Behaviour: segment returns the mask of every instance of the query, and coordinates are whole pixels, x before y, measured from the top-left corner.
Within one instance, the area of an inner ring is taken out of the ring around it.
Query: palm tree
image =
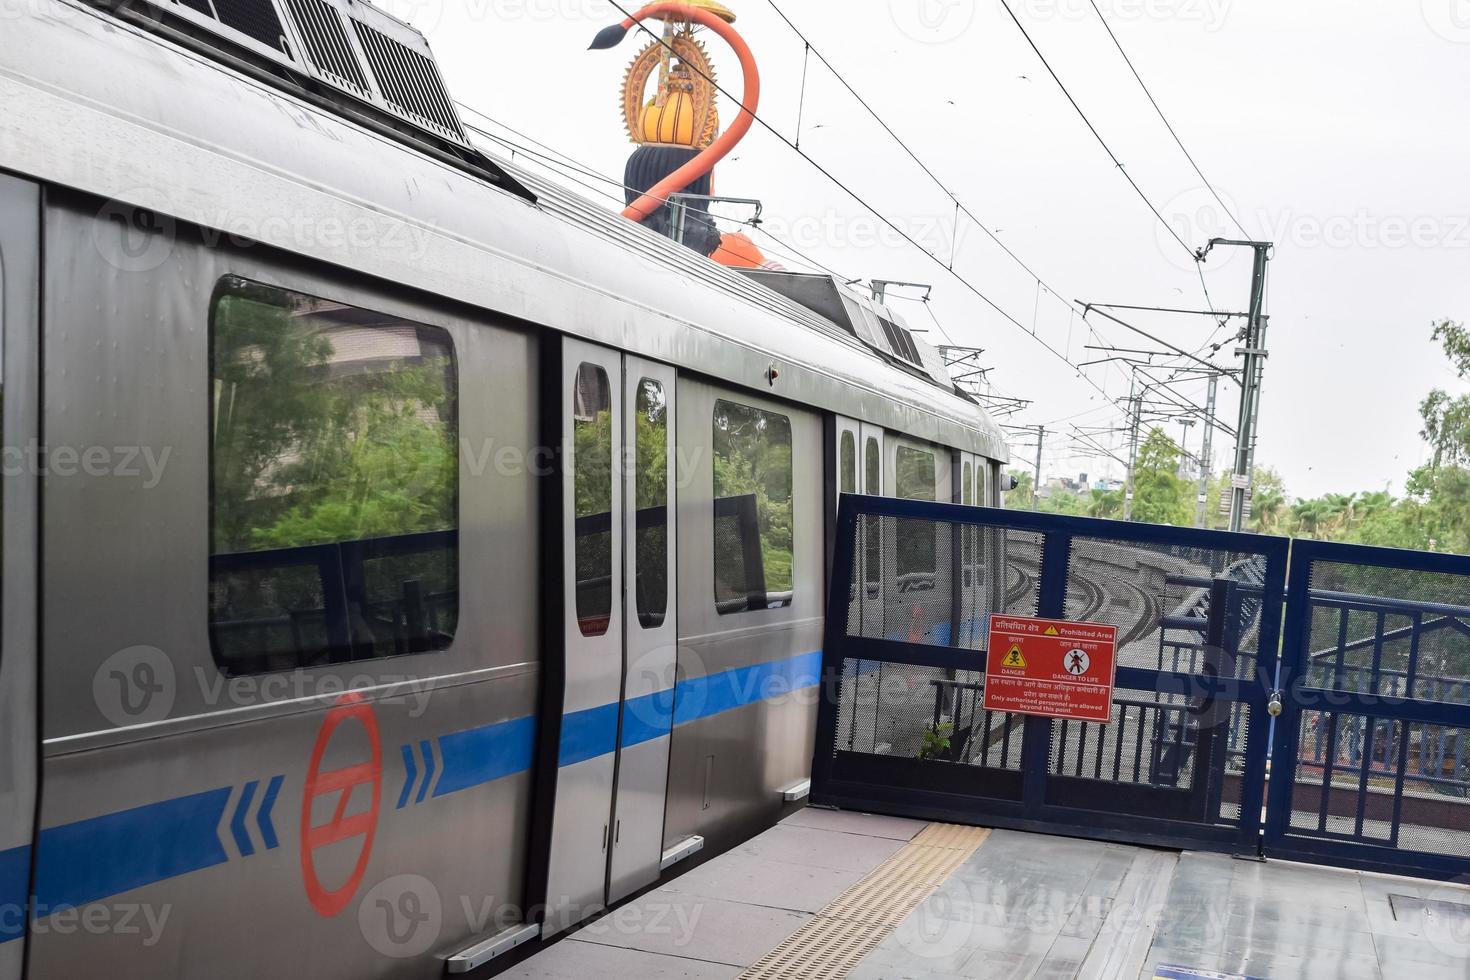
[[[1268,486],[1255,493],[1252,499],[1252,510],[1257,532],[1262,533],[1272,533],[1277,530],[1286,499],[1281,489],[1274,486]]]
[[[1109,491],[1098,489],[1092,489],[1087,507],[1088,516],[1096,518],[1109,518],[1119,516],[1122,510],[1123,500],[1121,491]]]

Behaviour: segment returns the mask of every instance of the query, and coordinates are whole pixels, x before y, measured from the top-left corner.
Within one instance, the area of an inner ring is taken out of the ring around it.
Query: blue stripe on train
[[[226,862],[228,857],[217,832],[232,790],[226,787],[42,830],[38,842],[35,895],[37,909],[48,914]]]
[[[25,935],[25,914],[30,866],[30,846],[21,846],[0,852],[0,945]]]
[[[623,747],[629,747],[666,735],[672,727],[808,688],[820,682],[821,651],[681,681],[676,688],[631,700],[623,716]],[[614,703],[566,715],[563,721],[559,763],[563,767],[607,755],[617,748],[618,704]]]
[[[225,787],[42,830],[37,847],[36,908],[52,913],[227,862],[229,858],[218,833],[233,789]],[[635,745],[665,735],[675,726],[809,688],[820,682],[821,653],[813,653],[683,681],[674,689],[631,701],[623,723],[623,746]],[[524,717],[438,737],[442,769],[432,794],[436,798],[530,770],[534,758],[535,717]],[[611,704],[568,715],[563,724],[560,764],[566,766],[612,752],[617,744],[618,704]],[[29,848],[0,852],[0,908],[24,907],[29,865]],[[22,935],[20,916],[0,916],[0,944]],[[273,799],[278,786],[274,779],[267,794]]]

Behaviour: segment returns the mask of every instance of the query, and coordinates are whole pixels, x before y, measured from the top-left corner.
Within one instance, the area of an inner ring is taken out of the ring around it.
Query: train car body
[[[337,111],[236,59],[212,56],[184,32],[69,0],[38,0],[0,29],[0,311],[3,315],[3,642],[0,669],[0,977],[373,977],[428,977],[472,966],[531,936],[551,936],[670,874],[698,843],[717,851],[769,824],[810,769],[831,516],[838,492],[896,493],[996,504],[1004,440],[976,404],[922,371],[896,364],[813,310],[506,165],[512,188]]]

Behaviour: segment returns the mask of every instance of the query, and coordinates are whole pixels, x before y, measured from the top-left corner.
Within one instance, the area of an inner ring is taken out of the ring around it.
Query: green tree
[[[1153,428],[1139,450],[1135,469],[1132,518],[1137,521],[1160,524],[1189,525],[1193,524],[1192,495],[1188,484],[1177,475],[1182,454],[1179,446],[1161,428]]]

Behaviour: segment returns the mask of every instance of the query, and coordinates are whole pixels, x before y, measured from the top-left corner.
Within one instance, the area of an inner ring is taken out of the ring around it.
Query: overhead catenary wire
[[[1030,336],[1053,356],[1077,370],[1077,365],[1038,335],[1033,335],[1024,324],[968,279],[947,266],[945,262],[915,239],[905,230],[871,204],[824,165],[798,146],[761,116],[745,107],[742,100],[697,66],[688,66],[745,112],[749,112],[754,122],[799,156],[851,199],[897,235],[951,275],[957,282],[972,293],[1002,318]],[[641,21],[633,21],[639,30],[671,52],[673,47],[661,34],[654,31]],[[632,14],[620,0],[609,0],[610,4],[627,18],[632,20]],[[1079,372],[1084,381],[1106,396],[1106,390],[1084,374]]]
[[[1246,230],[1233,212],[1203,173],[1200,167],[1184,144],[1143,79],[1104,15],[1098,7],[1096,0],[1088,0],[1117,49],[1172,137],[1203,183],[1244,238],[1248,240],[1252,237]]]
[[[1133,189],[1169,234],[1193,260],[1197,260],[1196,250],[1190,247],[1165,219],[1162,214],[1134,179],[1091,121],[1051,65],[1013,10],[1009,0],[1000,0],[1002,6],[1086,126]]]

